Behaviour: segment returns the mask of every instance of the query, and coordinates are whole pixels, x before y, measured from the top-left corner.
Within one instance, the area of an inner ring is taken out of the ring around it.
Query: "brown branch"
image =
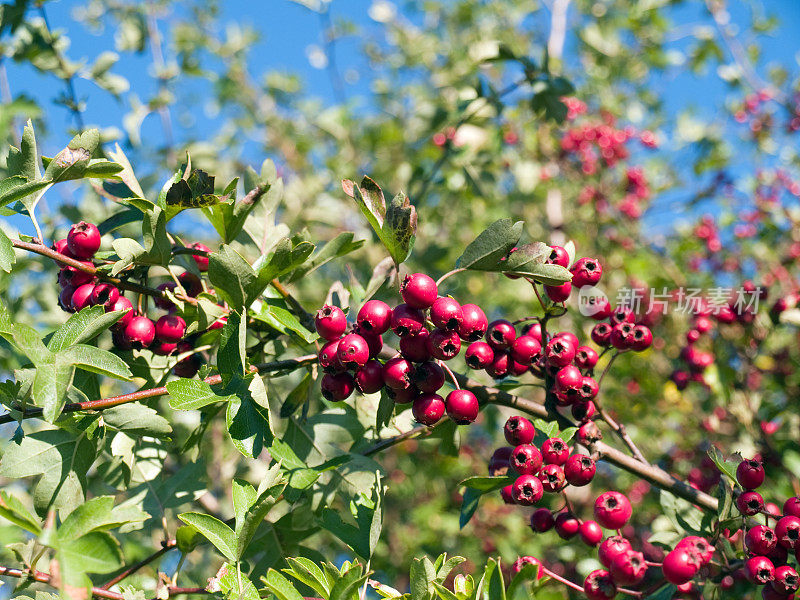
[[[125,569],[102,586],[102,589],[108,589],[112,587],[158,558],[173,548],[177,546],[177,541],[173,539],[162,542],[162,547],[160,549],[131,566]]]

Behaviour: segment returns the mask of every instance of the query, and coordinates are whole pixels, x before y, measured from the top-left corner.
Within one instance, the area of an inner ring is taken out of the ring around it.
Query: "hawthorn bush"
[[[713,0],[702,3],[556,0],[540,10],[523,0],[408,3],[401,11],[380,0],[369,7],[376,29],[330,17],[336,3],[302,2],[322,23],[333,104],[314,99],[285,73],[250,74],[255,32],[244,26],[221,28],[223,6],[205,2],[123,3],[91,0],[73,16],[86,35],[111,29],[116,49],[84,60],[70,57],[67,37],[48,17],[49,3],[21,1],[0,6],[2,57],[55,83],[53,99],[29,96],[26,81],[0,74],[8,148],[0,160],[0,317],[1,413],[0,571],[3,598],[275,598],[279,600],[651,598],[793,599],[800,553],[800,419],[797,415],[800,227],[796,146],[800,87],[787,66],[766,68],[755,49],[778,21]],[[660,80],[671,76],[693,85],[724,85],[729,96],[708,115],[666,109]],[[361,28],[371,78],[369,100],[355,99],[336,63],[336,44],[349,41]],[[134,95],[119,70],[146,51],[154,78],[151,97]],[[92,128],[93,106],[114,99],[121,108],[119,127]],[[193,129],[198,89],[220,118]],[[48,109],[52,99],[75,125],[71,142]],[[702,25],[683,36],[690,18]],[[157,115],[159,134],[145,122]]]

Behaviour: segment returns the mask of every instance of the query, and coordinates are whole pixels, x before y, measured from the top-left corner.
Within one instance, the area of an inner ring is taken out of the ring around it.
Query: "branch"
[[[162,542],[162,548],[161,548],[147,557],[127,568],[103,585],[101,589],[109,589],[131,575],[158,558],[168,551],[177,546],[177,541],[173,539]]]

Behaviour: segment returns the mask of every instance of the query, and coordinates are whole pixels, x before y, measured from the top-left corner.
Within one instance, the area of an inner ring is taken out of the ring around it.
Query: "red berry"
[[[580,387],[578,390],[581,401],[589,401],[595,398],[599,392],[599,385],[597,381],[591,377],[587,376],[583,376]]]
[[[544,289],[549,299],[555,303],[565,302],[569,297],[572,290],[572,286],[571,282],[567,282],[556,286],[551,286],[545,285]]]
[[[539,567],[536,576],[536,580],[541,579],[544,575],[543,565],[537,558],[530,556],[524,556],[516,559],[512,566],[512,573],[517,574],[528,564],[536,565]]]
[[[546,532],[553,528],[555,523],[555,519],[549,509],[545,508],[540,508],[533,512],[530,518],[530,526],[535,532],[542,533]]]
[[[375,358],[379,355],[383,348],[383,340],[381,335],[365,332],[356,324],[353,328],[353,332],[362,336],[367,343],[370,358]]]
[[[538,473],[542,465],[542,456],[538,449],[531,444],[519,444],[513,451],[510,460],[510,465],[517,473],[524,474],[534,475]]]
[[[359,327],[365,332],[376,334],[382,334],[390,329],[392,317],[392,309],[383,301],[373,299],[366,302],[358,312],[356,320]]]
[[[436,283],[432,278],[427,275],[420,273],[406,275],[401,284],[400,289],[401,296],[404,302],[413,308],[420,309],[426,309],[432,306],[438,296],[438,291]]]
[[[383,366],[377,359],[369,359],[366,364],[356,371],[354,378],[356,387],[361,393],[366,394],[375,393],[379,391],[383,388]]]
[[[541,325],[538,321],[534,323],[525,325],[521,331],[521,335],[534,337],[541,345],[542,339]]]
[[[789,550],[794,550],[800,548],[800,518],[791,515],[782,517],[777,523],[775,527],[775,532],[778,544]]]
[[[483,337],[487,330],[488,326],[488,321],[486,315],[480,307],[474,304],[465,304],[461,306],[462,312],[462,320],[459,329],[459,335],[466,341],[475,341]]]
[[[206,255],[193,254],[192,257],[196,264],[200,272],[204,272],[208,271],[209,261],[209,257]],[[188,247],[197,250],[202,251],[206,253],[210,253],[211,249],[207,246],[199,242],[195,242]]]
[[[115,330],[124,330],[130,322],[134,316],[133,304],[124,296],[120,295],[113,305],[109,308],[106,309],[106,312],[112,312],[127,311],[113,326]]]
[[[71,285],[76,288],[87,283],[93,282],[95,277],[91,274],[72,266],[63,266],[59,273],[59,284],[63,285]],[[86,267],[94,267],[93,263],[90,261],[78,261]]]
[[[547,464],[564,465],[569,457],[569,449],[566,443],[560,438],[549,438],[542,443],[541,450],[544,462]]]
[[[67,238],[62,238],[64,239],[57,240],[51,245],[51,249],[58,253],[71,258],[77,258],[69,251],[68,247]],[[54,261],[59,268],[63,267],[65,263],[55,260]]]
[[[610,334],[609,341],[614,348],[621,350],[632,348],[634,341],[635,324],[624,321],[613,326]]]
[[[506,320],[502,319],[491,322],[488,327],[486,334],[486,340],[493,349],[498,350],[504,350],[511,347],[516,338],[516,332],[513,324]]]
[[[506,422],[504,426],[504,436],[508,443],[516,446],[526,444],[531,444],[536,434],[534,426],[527,418],[520,416],[512,416]]]
[[[582,540],[587,546],[597,546],[603,538],[603,532],[598,523],[591,520],[581,522],[579,533]]]
[[[594,506],[594,512],[595,518],[603,527],[616,530],[621,528],[627,523],[631,516],[632,510],[629,500],[624,494],[614,491],[608,491],[601,494],[597,499]]]
[[[342,337],[337,348],[337,357],[342,365],[348,369],[362,367],[369,360],[370,354],[369,347],[365,339],[361,336],[357,334],[352,333]]]
[[[765,477],[765,472],[761,461],[751,459],[749,460],[746,459],[738,464],[736,474],[737,480],[742,487],[746,490],[755,490],[763,484]]]
[[[630,347],[635,351],[640,352],[650,347],[652,343],[653,338],[651,330],[647,327],[643,325],[638,325],[634,327]]]
[[[434,357],[440,360],[446,361],[451,359],[458,355],[461,347],[461,340],[457,332],[438,329],[431,331],[427,339],[428,352]]]
[[[571,408],[571,413],[573,417],[579,421],[586,421],[592,419],[596,412],[596,408],[593,402],[589,401],[576,401]]]
[[[531,474],[523,474],[518,477],[512,485],[512,496],[516,504],[527,506],[533,505],[540,501],[543,495],[543,489],[541,481],[535,476]]]
[[[166,310],[170,310],[174,305],[172,301],[166,296],[159,296],[154,299],[155,305],[159,308]],[[172,281],[159,284],[156,289],[163,292],[168,290],[174,294],[178,284]]]
[[[158,319],[155,326],[155,332],[156,336],[161,342],[170,343],[177,343],[184,335],[186,328],[186,323],[182,317],[175,315],[165,315]]]
[[[459,303],[451,297],[443,296],[436,299],[430,309],[430,318],[434,325],[438,328],[449,331],[458,332],[463,320],[463,312]]]
[[[577,441],[582,445],[588,447],[595,442],[602,439],[602,434],[596,424],[592,421],[588,421],[580,426],[576,434]]]
[[[749,529],[744,539],[744,543],[750,552],[757,555],[768,555],[774,550],[777,543],[777,539],[774,530],[764,525],[758,525]]]
[[[800,586],[800,580],[795,569],[787,565],[775,567],[773,579],[770,584],[773,589],[780,594],[789,595],[797,591]]]
[[[616,583],[626,585],[633,585],[638,583],[644,579],[648,567],[644,555],[640,552],[630,550],[617,554],[613,559],[610,568],[611,575]]]
[[[753,516],[761,512],[764,507],[764,501],[762,497],[759,493],[752,491],[747,491],[739,495],[736,500],[736,504],[739,511],[744,515],[749,516]]]
[[[450,392],[445,399],[445,406],[448,417],[459,425],[468,424],[474,422],[478,415],[479,409],[479,404],[477,398],[471,391],[458,389]]]
[[[189,271],[185,271],[177,277],[179,283],[189,297],[195,297],[203,291],[202,283],[199,277]]]
[[[210,331],[214,330],[223,329],[227,322],[227,316],[221,316],[214,321],[208,326],[208,330]]]
[[[783,506],[783,514],[789,516],[800,517],[800,497],[795,496],[790,498],[786,500]]]
[[[599,356],[595,350],[588,346],[581,346],[576,349],[575,362],[578,367],[582,369],[593,369],[598,362]]]
[[[598,552],[598,557],[600,561],[606,568],[610,568],[613,561],[617,556],[631,550],[631,545],[629,541],[622,536],[616,535],[605,539],[600,545]]]
[[[559,512],[555,519],[555,528],[556,532],[562,539],[567,540],[575,536],[578,532],[581,524],[575,516],[568,512]]]
[[[72,226],[67,236],[67,246],[69,250],[76,258],[87,259],[91,258],[97,251],[101,244],[101,236],[97,227],[93,224],[82,221]]]
[[[541,351],[541,342],[534,337],[529,335],[522,335],[515,339],[511,348],[511,355],[514,361],[523,365],[530,366],[533,361]]]
[[[186,378],[193,378],[198,372],[202,364],[202,360],[198,355],[194,354],[178,362],[173,368],[173,374],[179,377]]]
[[[318,354],[318,361],[321,368],[327,373],[334,373],[343,371],[344,369],[343,365],[339,362],[337,355],[337,351],[340,340],[337,339],[329,342],[322,347]]]
[[[404,389],[394,389],[390,387],[384,388],[387,396],[397,404],[404,404],[412,402],[421,394],[415,386],[411,386]]]
[[[316,314],[314,319],[317,332],[323,339],[331,341],[337,339],[342,336],[347,327],[347,320],[345,315],[341,308],[325,304]]]
[[[559,369],[555,376],[555,381],[559,391],[569,396],[572,395],[577,395],[579,387],[582,385],[583,377],[579,368],[570,364]]]
[[[554,367],[564,367],[570,364],[575,356],[576,348],[570,340],[563,337],[556,337],[548,342],[544,351],[544,356],[548,365]]]
[[[465,355],[465,361],[468,366],[473,369],[483,369],[491,365],[494,360],[494,352],[488,343],[481,341],[475,341],[468,346]]]
[[[775,569],[773,563],[769,558],[762,556],[754,556],[746,561],[744,567],[744,573],[746,578],[752,583],[758,585],[765,585],[774,579]]]
[[[444,385],[445,379],[445,373],[440,365],[432,361],[420,363],[414,370],[413,375],[413,381],[418,390],[424,393],[433,393],[438,391]]]
[[[441,419],[445,412],[445,404],[443,399],[437,394],[422,394],[413,400],[412,411],[413,416],[420,424],[431,426],[435,424]]]
[[[602,347],[608,347],[610,344],[610,338],[612,330],[612,326],[608,323],[602,322],[594,326],[591,332],[591,339],[598,345]]]
[[[554,464],[548,464],[543,466],[542,466],[538,475],[542,483],[544,490],[551,493],[556,493],[562,490],[566,485],[565,477],[563,469],[561,466]]]
[[[491,476],[499,476],[506,475],[508,472],[510,459],[513,448],[509,446],[505,446],[499,448],[494,451],[489,462],[489,472]]]
[[[501,497],[505,504],[515,504],[512,492],[512,485],[510,484],[505,486],[501,489]]]
[[[355,383],[352,375],[346,372],[332,374],[327,372],[322,378],[321,383],[321,391],[323,396],[326,400],[334,402],[344,400],[351,395],[355,387]]]
[[[604,570],[596,570],[589,573],[585,579],[583,589],[588,600],[611,600],[617,596],[617,588],[609,572]]]
[[[566,268],[569,267],[569,256],[567,252],[563,247],[554,245],[550,246],[551,252],[546,262],[548,264],[554,264],[559,265]]]
[[[407,360],[401,357],[396,357],[387,361],[383,367],[383,378],[385,385],[393,389],[398,390],[408,389],[412,387],[413,365]]]
[[[602,265],[597,259],[584,257],[577,260],[570,268],[572,275],[572,285],[578,289],[587,285],[594,285],[598,283],[602,275]]]
[[[165,356],[169,355],[173,353],[177,347],[177,343],[171,343],[156,341],[151,347],[152,352],[158,355]]]
[[[124,335],[128,343],[134,348],[138,348],[149,347],[152,343],[155,337],[155,327],[154,322],[145,316],[134,316],[124,330]]]
[[[510,373],[516,376],[521,376],[528,372],[530,368],[530,365],[523,364],[516,361],[509,355],[509,369]]]
[[[587,455],[575,454],[568,457],[564,465],[564,471],[567,482],[571,485],[578,487],[584,486],[591,482],[596,472],[596,466],[594,460]]]
[[[401,353],[403,357],[413,362],[421,362],[429,360],[431,356],[428,344],[428,340],[429,334],[428,330],[423,328],[415,335],[406,335],[400,338],[399,347]]]
[[[674,549],[665,556],[662,565],[662,570],[665,578],[671,583],[678,585],[684,584],[691,580],[697,573],[702,565],[701,557],[696,553],[685,547]]]
[[[505,377],[509,374],[511,367],[512,359],[510,359],[509,355],[504,353],[496,353],[493,361],[491,365],[485,369],[488,374],[495,379],[501,379]]]
[[[70,301],[73,311],[77,312],[89,306],[92,304],[91,297],[95,286],[91,283],[87,283],[78,287],[73,293]]]
[[[98,283],[93,288],[91,296],[91,304],[95,305],[102,306],[108,311],[110,307],[114,305],[120,296],[119,290],[111,284],[107,283]]]
[[[614,310],[610,317],[611,326],[624,322],[634,323],[636,319],[634,311],[630,308],[626,306],[617,306]]]
[[[411,335],[417,335],[423,328],[425,320],[425,316],[421,310],[414,308],[407,304],[401,304],[393,309],[391,320],[391,328],[394,333],[400,337]]]

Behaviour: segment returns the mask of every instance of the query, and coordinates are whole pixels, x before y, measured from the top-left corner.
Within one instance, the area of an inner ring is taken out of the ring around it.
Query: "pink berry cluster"
[[[436,282],[428,275],[417,273],[405,276],[399,288],[403,303],[392,308],[383,301],[373,299],[364,303],[359,310],[354,324],[349,327],[345,313],[339,307],[324,305],[315,316],[316,331],[327,342],[319,352],[319,364],[325,372],[321,382],[322,395],[330,401],[342,401],[356,391],[366,394],[384,391],[396,404],[411,403],[414,417],[422,424],[434,425],[446,414],[456,423],[467,424],[478,418],[479,402],[472,392],[457,387],[444,398],[438,393],[444,385],[447,367],[443,364],[460,354],[462,342],[480,338],[486,332],[487,318],[479,306],[472,304],[461,305],[450,296],[439,296]],[[390,331],[399,338],[399,354],[383,361],[379,356],[383,347],[383,335]]]
[[[58,282],[61,288],[58,305],[67,312],[77,312],[89,306],[103,306],[106,312],[126,311],[124,315],[112,328],[112,337],[115,347],[122,350],[149,348],[153,353],[163,356],[191,351],[194,347],[192,339],[185,337],[186,321],[175,313],[175,306],[168,299],[158,298],[155,302],[156,306],[169,312],[154,321],[138,311],[118,287],[78,268],[56,261],[60,268]],[[94,258],[101,245],[101,235],[96,225],[82,221],[71,226],[66,238],[55,241],[51,248],[61,255],[80,261],[88,267],[95,267]],[[176,363],[174,370],[175,374],[184,377],[194,377],[201,365],[199,357],[194,354]],[[203,291],[202,283],[195,274],[186,271],[177,277],[186,294],[193,297]],[[208,257],[203,255],[192,255],[201,272],[208,270]],[[173,281],[158,285],[159,290],[175,290],[178,286]],[[195,243],[190,247],[210,253],[209,247],[199,243]],[[224,324],[224,317],[211,325],[211,329],[221,328]]]
[[[800,579],[795,568],[787,564],[791,553],[796,563],[800,562],[800,498],[796,497],[787,498],[779,515],[777,505],[766,505],[762,496],[755,490],[761,486],[765,479],[765,470],[760,460],[746,459],[741,461],[736,470],[736,479],[742,489],[736,500],[736,506],[745,520],[746,532],[744,536],[745,561],[742,568],[744,577],[752,583],[761,586],[763,600],[786,600],[792,598],[800,585]],[[766,524],[757,523],[755,518],[765,514]],[[770,520],[774,521],[774,527],[769,527]]]

